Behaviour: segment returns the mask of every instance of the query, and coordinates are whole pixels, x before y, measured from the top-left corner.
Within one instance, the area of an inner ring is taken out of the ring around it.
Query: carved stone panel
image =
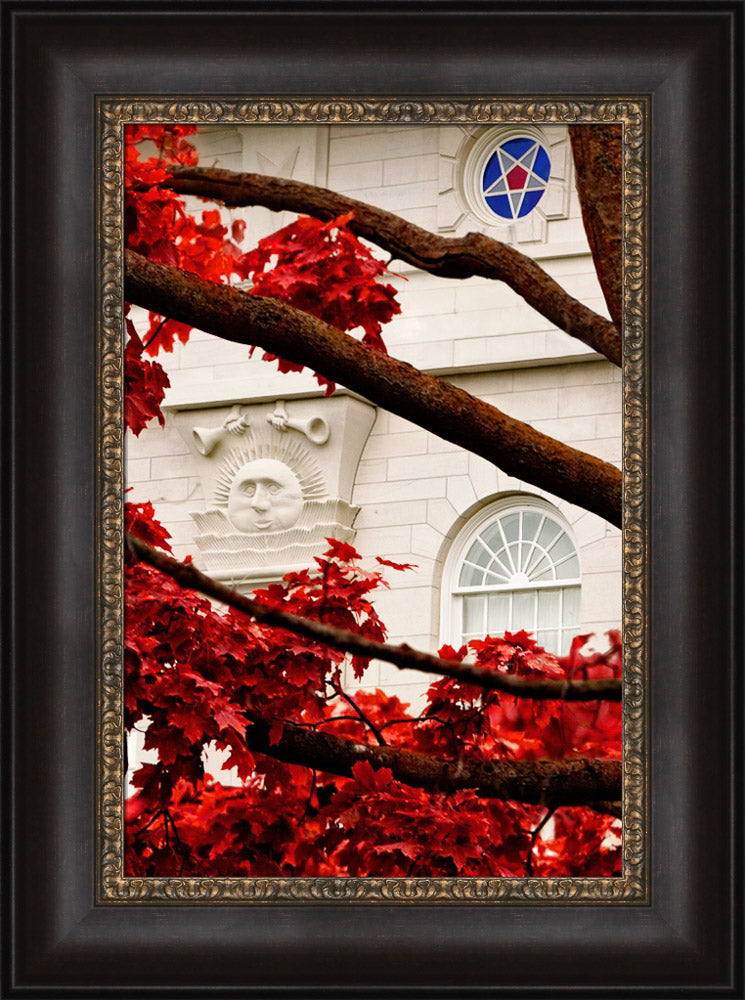
[[[190,512],[197,528],[196,543],[200,568],[220,579],[255,583],[278,578],[291,569],[306,566],[327,547],[326,537],[349,541],[354,537],[353,523],[358,510],[350,502],[356,468],[375,417],[375,407],[349,396],[341,395],[330,399],[299,399],[175,411],[172,417],[191,451],[194,473],[202,482],[205,501],[204,509]]]

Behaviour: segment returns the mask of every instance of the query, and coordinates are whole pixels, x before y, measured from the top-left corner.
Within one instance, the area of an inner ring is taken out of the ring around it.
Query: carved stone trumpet
[[[305,435],[312,444],[321,445],[328,440],[330,432],[328,423],[325,419],[319,416],[303,419],[290,418],[287,414],[284,402],[278,401],[273,413],[267,417],[267,421],[278,430],[283,431],[293,429]]]
[[[220,426],[214,428],[194,427],[192,433],[196,449],[204,456],[208,456],[211,452],[227,433],[242,434],[249,425],[249,421],[243,414],[240,405],[235,404],[227,417]]]

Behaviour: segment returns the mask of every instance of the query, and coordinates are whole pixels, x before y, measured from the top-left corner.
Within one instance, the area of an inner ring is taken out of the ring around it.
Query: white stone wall
[[[380,555],[396,562],[417,564],[417,569],[403,573],[385,571],[391,587],[376,600],[380,615],[390,628],[390,638],[432,651],[455,638],[440,627],[441,577],[449,543],[471,514],[499,495],[520,492],[550,500],[567,520],[576,538],[582,570],[581,630],[601,634],[621,623],[621,533],[601,518],[502,473],[490,463],[391,414],[380,410],[359,466],[353,500],[362,508],[356,522],[356,546],[366,556]],[[621,372],[605,360],[588,362],[463,375],[451,379],[454,383],[516,417],[573,446],[620,465],[621,453]],[[386,664],[372,667],[365,684],[393,689],[403,697],[414,697],[421,682]]]
[[[621,465],[621,378],[617,369],[550,324],[503,283],[485,279],[447,280],[393,262],[391,282],[398,288],[402,311],[383,331],[390,353],[456,384],[560,440]],[[284,175],[320,184],[392,211],[425,228],[451,235],[484,228],[534,258],[574,296],[607,316],[583,232],[565,130],[555,126],[550,138],[561,173],[546,214],[516,227],[485,227],[469,217],[456,190],[458,155],[476,133],[453,127],[352,126],[308,127],[249,126],[206,130],[198,141],[202,164]],[[434,651],[445,639],[440,627],[441,575],[448,544],[468,516],[500,493],[519,491],[554,499],[497,471],[492,465],[380,409],[358,466],[352,499],[361,509],[355,523],[357,547],[368,559],[378,555],[419,566],[406,574],[385,570],[392,589],[379,595],[378,609],[393,639]],[[177,344],[172,354],[158,356],[172,379],[166,402],[172,412],[249,401],[318,397],[319,409],[324,403],[317,384],[308,373],[284,375],[243,348],[195,331],[187,345]],[[207,499],[187,446],[170,419],[164,430],[154,426],[127,442],[129,499],[150,499],[172,536],[177,557],[193,552],[195,528],[189,512],[202,509]],[[577,539],[583,575],[582,629],[600,631],[619,625],[621,616],[621,534],[593,515],[556,500]],[[365,686],[381,686],[407,699],[421,691],[422,679],[385,664],[372,665]],[[240,216],[249,220],[245,247],[293,217],[253,209],[223,213],[227,221]]]

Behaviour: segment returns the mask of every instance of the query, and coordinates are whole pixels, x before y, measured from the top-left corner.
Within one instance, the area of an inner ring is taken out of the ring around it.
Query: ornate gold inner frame
[[[646,434],[645,354],[647,314],[647,101],[625,99],[446,99],[425,101],[373,99],[100,99],[97,103],[97,146],[99,161],[97,248],[99,300],[97,324],[99,575],[98,625],[100,657],[97,699],[97,895],[99,903],[334,903],[545,903],[639,903],[648,900],[648,831],[645,721],[647,717],[647,641]],[[234,878],[196,877],[130,878],[123,875],[123,509],[124,477],[123,371],[123,125],[135,122],[174,122],[216,124],[421,124],[620,123],[623,131],[623,636],[623,875],[616,878]]]

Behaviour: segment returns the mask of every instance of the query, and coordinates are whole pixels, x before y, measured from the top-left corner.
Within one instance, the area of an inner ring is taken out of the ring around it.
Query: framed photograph
[[[713,10],[530,8],[315,7],[58,9],[3,5],[13,83],[6,102],[8,220],[5,244],[8,487],[6,747],[10,770],[4,995],[95,991],[123,995],[444,996],[674,991],[737,996],[742,986],[742,885],[733,847],[742,809],[732,780],[742,744],[742,687],[736,665],[742,538],[737,513],[742,422],[738,409],[741,210],[733,180],[742,150],[741,104],[732,54],[742,50],[742,3]]]

